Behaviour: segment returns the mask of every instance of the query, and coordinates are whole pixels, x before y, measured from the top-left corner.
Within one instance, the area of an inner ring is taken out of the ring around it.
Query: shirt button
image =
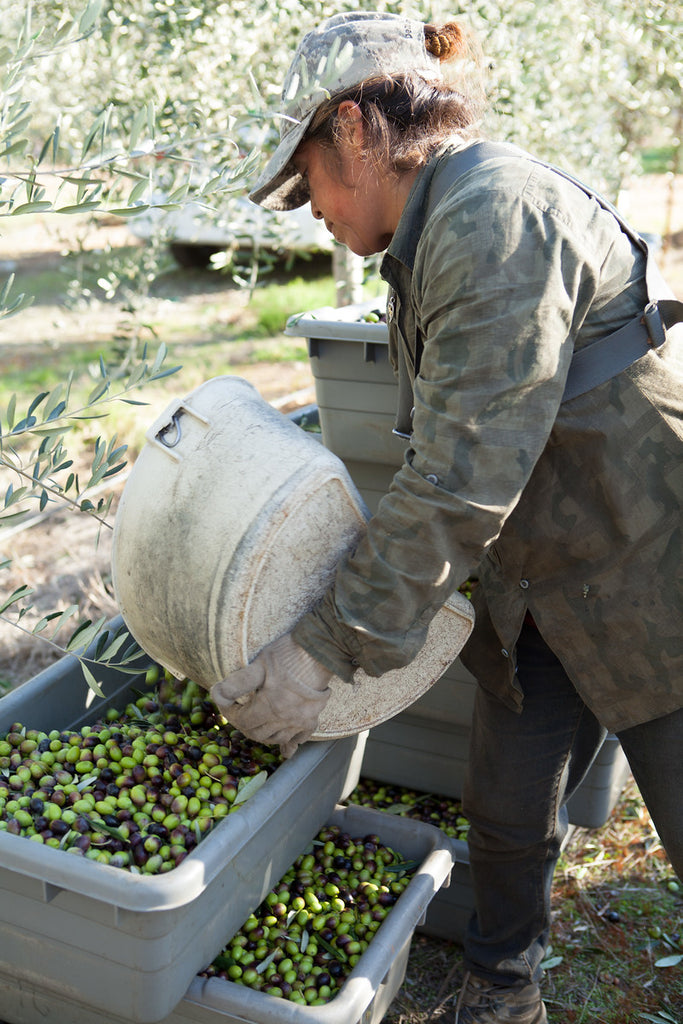
[[[356,658],[352,658],[351,660],[351,664],[355,667],[356,667],[360,664],[358,659]]]
[[[438,485],[440,479],[434,474],[428,474],[425,478],[426,481],[434,485]]]
[[[506,658],[510,657],[509,656],[509,653],[507,649],[503,648],[502,650],[501,648],[501,655]]]
[[[520,580],[519,584],[522,589],[527,589],[529,586],[529,582],[527,579],[524,579]]]

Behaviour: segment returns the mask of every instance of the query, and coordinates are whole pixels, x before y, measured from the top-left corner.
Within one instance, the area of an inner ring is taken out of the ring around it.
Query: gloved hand
[[[290,757],[296,750],[298,745],[306,741],[316,729],[319,717],[330,695],[329,682],[333,674],[293,641],[289,634],[285,634],[264,648],[250,665],[236,671],[210,688],[210,696],[224,717],[248,737],[267,744],[279,744],[284,757]]]

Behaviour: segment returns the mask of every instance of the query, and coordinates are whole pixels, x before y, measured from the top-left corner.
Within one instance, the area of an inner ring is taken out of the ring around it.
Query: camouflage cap
[[[283,85],[279,145],[249,195],[253,202],[272,210],[290,210],[304,205],[309,199],[308,188],[292,163],[292,158],[307,129],[318,106],[328,98],[371,77],[412,72],[431,80],[441,78],[439,60],[426,50],[423,23],[397,15],[357,12],[334,15],[306,35],[299,44]]]

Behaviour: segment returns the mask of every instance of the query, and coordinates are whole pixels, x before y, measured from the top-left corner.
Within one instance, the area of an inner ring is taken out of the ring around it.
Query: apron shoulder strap
[[[428,208],[433,209],[458,178],[487,160],[502,157],[524,158],[551,170],[571,182],[613,215],[626,235],[641,249],[646,259],[646,284],[648,301],[643,313],[618,330],[574,353],[570,366],[562,401],[569,401],[617,375],[652,348],[658,348],[665,342],[667,329],[683,321],[683,301],[662,296],[670,294],[645,239],[626,222],[613,204],[568,172],[531,156],[518,147],[509,143],[482,140],[450,155],[434,173],[428,199]]]

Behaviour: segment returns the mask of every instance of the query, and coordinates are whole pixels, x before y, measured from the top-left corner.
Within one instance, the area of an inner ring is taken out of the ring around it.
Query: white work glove
[[[212,686],[210,696],[223,716],[249,738],[268,744],[279,744],[283,756],[288,759],[296,750],[298,745],[308,740],[316,728],[320,714],[330,696],[329,682],[333,674],[293,641],[289,634],[285,634],[264,648],[253,662]]]

